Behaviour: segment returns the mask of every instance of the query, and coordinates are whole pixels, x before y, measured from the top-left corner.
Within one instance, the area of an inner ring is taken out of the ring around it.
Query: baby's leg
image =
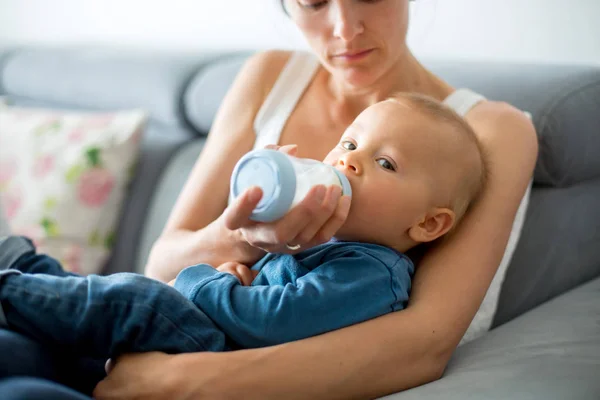
[[[46,255],[37,254],[34,246],[30,240],[24,237],[16,236],[0,237],[0,275],[7,274],[11,274],[7,271],[19,271],[25,273],[40,273],[58,276],[75,276],[75,274],[65,272],[59,262],[55,259]]]
[[[87,277],[58,277],[42,274],[18,274],[0,277],[0,306],[4,311],[8,327],[32,337],[45,344],[67,347],[75,354],[100,358],[114,357],[126,352],[162,351],[169,353],[226,350],[225,336],[203,312],[173,288],[160,282],[136,274],[122,273],[104,277],[92,275]]]

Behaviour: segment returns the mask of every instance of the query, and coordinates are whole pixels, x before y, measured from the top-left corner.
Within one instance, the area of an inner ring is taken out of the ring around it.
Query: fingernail
[[[262,191],[260,187],[253,187],[250,192],[248,196],[249,201],[254,202],[259,200],[262,196]]]

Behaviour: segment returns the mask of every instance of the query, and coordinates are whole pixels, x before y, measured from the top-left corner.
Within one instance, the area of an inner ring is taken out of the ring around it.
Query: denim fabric
[[[234,348],[260,347],[304,338],[360,322],[404,308],[408,300],[413,266],[407,257],[388,248],[371,244],[332,242],[295,255],[269,255],[254,266],[261,271],[251,286],[244,286],[232,275],[220,272],[207,265],[199,265],[187,268],[179,274],[174,288],[136,274],[123,273],[114,275],[81,277],[65,273],[55,259],[28,251],[10,266],[24,274],[5,276],[0,283],[0,301],[11,329],[25,334],[44,344],[63,347],[76,354],[100,358],[114,357],[126,352],[163,351],[169,353],[208,351],[225,351]]]
[[[88,358],[83,358],[52,346],[45,346],[19,333],[4,329],[0,329],[0,380],[16,377],[28,376],[34,378],[39,378],[59,383],[90,396],[97,383],[106,376],[104,369],[105,359],[99,360]],[[4,399],[4,392],[0,389],[0,399]]]
[[[227,350],[224,335],[204,313],[171,287],[162,283],[136,274],[122,273],[104,277],[94,275],[82,277],[64,272],[56,260],[44,255],[39,255],[32,251],[21,256],[11,267],[24,274],[4,276],[0,284],[0,302],[7,318],[10,329],[23,333],[43,344],[63,347],[76,354],[99,358],[115,357],[126,352],[162,351],[169,353]]]
[[[0,381],[0,395],[3,400],[91,400],[91,397],[86,396],[60,384],[39,378],[25,377],[6,379]]]
[[[198,306],[240,347],[249,348],[273,345],[313,336],[371,319],[404,308],[407,304],[414,268],[412,262],[405,256],[391,249],[373,244],[333,241],[294,255],[280,254],[268,254],[252,268],[261,271],[250,286],[244,286],[232,275],[220,272],[206,265],[187,267],[177,277],[175,288]]]

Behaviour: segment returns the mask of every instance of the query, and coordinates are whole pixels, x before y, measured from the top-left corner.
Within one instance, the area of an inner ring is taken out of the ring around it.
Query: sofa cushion
[[[143,232],[141,235],[138,251],[135,272],[143,273],[152,246],[161,233],[174,205],[177,198],[181,192],[190,172],[197,160],[205,142],[205,138],[201,138],[188,143],[175,154],[166,168],[160,180],[155,186],[155,190],[149,210]]]
[[[234,56],[224,57],[209,64],[196,73],[185,92],[183,105],[186,116],[195,129],[202,133],[207,134],[210,130],[215,115],[221,103],[238,72],[249,55],[245,53],[241,53]]]
[[[12,50],[7,48],[0,48],[0,96],[2,96],[5,92],[5,91],[2,80],[2,72],[7,61],[12,52]]]
[[[111,50],[75,47],[66,49],[26,49],[14,51],[7,60],[2,72],[1,80],[7,93],[15,97],[62,105],[70,107],[75,105],[83,109],[112,109],[141,108],[147,110],[153,118],[168,124],[185,124],[180,107],[181,97],[189,79],[197,69],[209,57],[205,55],[193,56],[158,55],[127,50]]]
[[[525,225],[504,281],[494,322],[494,326],[504,323],[532,308],[564,292],[600,275],[600,207],[598,207],[600,196],[600,178],[575,185],[568,188],[534,187],[531,197]]]
[[[136,174],[128,189],[129,194],[126,199],[119,218],[119,224],[117,232],[117,240],[105,269],[103,272],[107,274],[118,272],[134,272],[138,264],[145,262],[145,255],[139,252],[140,244],[148,225],[155,217],[149,208],[153,198],[160,195],[157,188],[166,169],[175,154],[190,141],[189,131],[155,121],[151,121],[147,128],[141,146],[141,153],[136,170]],[[189,171],[184,169],[179,170],[179,174],[186,177]],[[142,261],[138,259],[138,254],[142,254]],[[178,192],[172,196],[178,196]]]
[[[84,274],[99,273],[103,268],[115,238],[116,223],[128,184],[131,178],[146,120],[145,113],[138,110],[107,113],[80,113],[48,109],[39,109],[12,107],[1,107],[0,112],[0,199],[13,233],[27,236],[34,240],[39,250],[58,259],[66,270]]]
[[[485,336],[456,350],[442,378],[435,382],[384,398],[390,400],[442,399],[447,400],[479,399],[494,400],[514,399],[575,400],[597,399],[600,392],[600,331],[598,324],[600,317],[600,279],[596,279],[539,307],[492,331]]]
[[[430,62],[426,65],[456,87],[468,87],[494,100],[505,101],[521,109],[532,113],[540,141],[540,152],[534,178],[536,183],[558,187],[564,187],[600,176],[600,159],[594,149],[600,148],[600,115],[597,111],[600,107],[600,66],[537,65],[500,63]]]

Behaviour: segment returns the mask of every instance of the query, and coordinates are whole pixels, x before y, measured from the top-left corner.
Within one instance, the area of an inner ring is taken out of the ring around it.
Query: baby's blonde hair
[[[415,111],[420,112],[427,117],[439,122],[447,125],[455,132],[469,143],[473,145],[472,149],[478,152],[478,168],[465,170],[463,176],[458,180],[457,187],[453,188],[452,193],[454,193],[453,198],[448,206],[454,211],[456,218],[454,227],[479,198],[486,184],[488,176],[487,159],[483,148],[473,129],[462,117],[449,107],[434,98],[421,94],[401,92],[390,96],[386,101],[396,102],[414,109]]]

